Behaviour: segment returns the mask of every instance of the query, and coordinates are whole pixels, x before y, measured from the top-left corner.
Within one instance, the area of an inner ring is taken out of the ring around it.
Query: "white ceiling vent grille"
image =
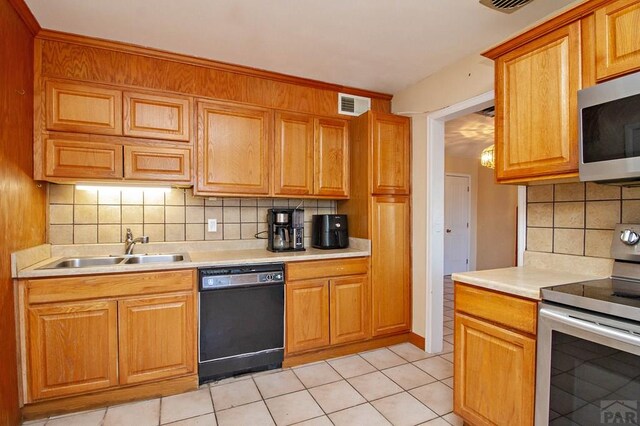
[[[338,102],[338,110],[339,114],[354,116],[358,116],[367,111],[371,109],[371,99],[369,98],[339,93]]]
[[[532,0],[480,0],[479,2],[484,5],[492,9],[505,13],[511,13],[531,2]]]

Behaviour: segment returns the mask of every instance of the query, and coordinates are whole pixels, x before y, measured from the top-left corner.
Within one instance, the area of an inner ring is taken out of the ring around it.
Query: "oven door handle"
[[[637,346],[640,346],[640,336],[633,334],[629,331],[625,331],[621,328],[615,327],[605,324],[589,321],[547,308],[541,308],[539,311],[539,316],[570,326],[605,337]]]

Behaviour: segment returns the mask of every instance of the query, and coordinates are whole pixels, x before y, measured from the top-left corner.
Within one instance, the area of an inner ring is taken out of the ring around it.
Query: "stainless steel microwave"
[[[640,180],[640,72],[625,76],[578,91],[579,125],[579,152],[580,156],[579,173],[580,181],[596,181],[622,184]]]

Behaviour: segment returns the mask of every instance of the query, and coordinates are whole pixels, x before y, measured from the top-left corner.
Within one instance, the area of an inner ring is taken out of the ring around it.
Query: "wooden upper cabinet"
[[[193,294],[176,295],[141,298],[120,301],[118,305],[120,362],[120,384],[129,384],[177,376],[195,372],[196,354],[196,312]]]
[[[314,119],[310,115],[277,112],[275,116],[274,182],[274,195],[311,195],[314,190]]]
[[[164,181],[181,182],[191,182],[191,149],[144,147],[140,146],[124,146],[124,178],[134,180]]]
[[[496,136],[495,147],[497,180],[501,182],[535,180],[541,177],[559,177],[576,175],[578,168],[578,158],[577,91],[581,88],[580,61],[580,22],[574,22],[498,57],[496,61]]]
[[[329,196],[333,198],[347,198],[349,194],[349,148],[348,121],[335,119],[315,118],[315,171],[314,194],[321,196]]]
[[[344,343],[366,339],[370,337],[370,319],[368,279],[367,274],[349,277],[330,279],[330,338],[331,344],[335,344]]]
[[[189,123],[191,112],[189,98],[173,96],[160,96],[131,92],[124,92],[123,96],[124,104],[124,134],[128,136],[190,142],[190,127]]]
[[[197,168],[196,193],[204,194],[269,195],[269,177],[272,119],[271,110],[216,103],[208,103],[200,102],[198,107]]]
[[[404,331],[410,329],[411,319],[411,287],[410,232],[410,202],[409,197],[403,196],[394,197],[386,196],[377,196],[372,198],[372,220],[371,224],[372,234],[372,271],[371,275],[372,287],[372,323],[374,336]]]
[[[595,29],[596,37],[595,41],[596,53],[596,74],[598,81],[640,69],[640,0],[619,0],[611,2],[605,6],[596,10],[595,14]]]
[[[122,135],[122,96],[121,91],[82,84],[46,81],[46,129],[51,130],[112,135]]]
[[[110,179],[123,178],[123,148],[120,144],[94,142],[79,138],[70,139],[56,136],[57,137],[45,138],[45,148],[44,163],[45,177],[50,178],[74,179],[78,178],[93,179]]]
[[[83,303],[46,305],[31,307],[27,310],[28,320],[28,331],[27,342],[29,357],[29,366],[28,371],[30,400],[35,400],[81,393],[118,385],[117,359],[118,355],[117,326],[117,307],[115,301],[93,301]]]
[[[327,279],[315,279],[286,283],[286,343],[287,353],[291,353],[320,348],[330,344],[329,321],[329,285]]]
[[[410,193],[410,127],[408,118],[390,114],[378,113],[372,113],[373,121],[373,184],[372,193],[382,195],[386,194],[390,195],[399,194],[406,195]]]

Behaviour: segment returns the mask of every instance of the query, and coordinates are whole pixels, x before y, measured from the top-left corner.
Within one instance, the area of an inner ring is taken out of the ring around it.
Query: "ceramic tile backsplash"
[[[548,252],[598,257],[609,257],[610,246],[614,228],[617,223],[640,223],[640,188],[622,188],[618,186],[603,185],[590,183],[577,183],[533,186],[527,187],[527,249],[533,251]]]
[[[295,207],[299,205],[305,209],[305,234],[309,238],[311,227],[311,215],[316,214],[335,214],[337,208],[336,201],[330,200],[269,199],[257,199],[221,198],[211,199],[194,196],[191,190],[173,189],[169,193],[145,192],[140,190],[124,191],[103,190],[93,191],[75,190],[73,185],[49,184],[49,243],[54,244],[112,243],[123,242],[126,229],[130,228],[135,236],[146,235],[154,242],[255,239],[256,233],[267,230],[266,216],[268,207]],[[207,231],[207,219],[217,219],[218,231],[214,233]]]

